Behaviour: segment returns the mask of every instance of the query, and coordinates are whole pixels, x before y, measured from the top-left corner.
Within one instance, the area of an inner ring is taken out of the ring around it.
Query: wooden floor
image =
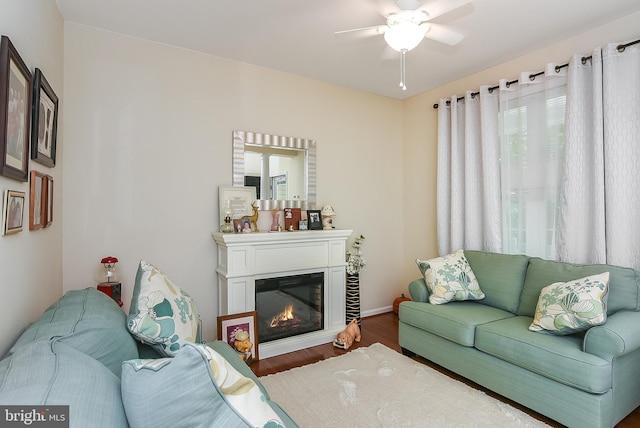
[[[273,357],[255,362],[250,366],[257,376],[263,376],[287,370],[293,368],[313,363],[331,357],[342,355],[347,351],[339,349],[329,343],[298,351]],[[398,343],[398,318],[393,312],[382,314],[362,319],[362,339],[360,343],[354,343],[350,350],[360,347],[366,347],[374,343],[378,342],[401,353]],[[416,356],[413,359],[448,375],[509,404],[554,427],[561,427],[561,425],[490,391],[420,357]],[[625,428],[640,427],[640,407],[615,426],[619,428]]]

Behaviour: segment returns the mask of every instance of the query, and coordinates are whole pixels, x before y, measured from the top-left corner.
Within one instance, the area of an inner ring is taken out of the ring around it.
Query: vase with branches
[[[361,247],[365,239],[364,235],[361,235],[355,239],[352,245],[353,250],[348,250],[346,254],[346,260],[347,264],[346,269],[348,275],[357,275],[365,269],[366,265],[366,261],[363,257],[361,253]]]

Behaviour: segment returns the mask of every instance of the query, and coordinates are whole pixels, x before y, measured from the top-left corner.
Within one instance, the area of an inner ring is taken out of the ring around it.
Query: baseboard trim
[[[361,316],[364,317],[372,316],[377,315],[384,313],[390,312],[392,311],[392,307],[391,305],[383,307],[365,311],[362,311]]]

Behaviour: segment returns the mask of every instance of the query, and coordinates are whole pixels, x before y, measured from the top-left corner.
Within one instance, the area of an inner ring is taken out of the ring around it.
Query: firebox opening
[[[255,280],[256,298],[256,308],[258,319],[258,338],[261,343],[306,333],[323,329],[324,301],[324,272],[299,275]]]

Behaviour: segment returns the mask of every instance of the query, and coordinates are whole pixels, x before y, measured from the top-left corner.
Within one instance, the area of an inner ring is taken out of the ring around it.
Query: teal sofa
[[[482,386],[569,427],[612,427],[640,405],[640,273],[633,269],[608,265],[579,265],[533,258],[522,255],[509,255],[475,251],[463,251],[486,297],[482,300],[433,305],[428,303],[428,291],[423,278],[411,282],[408,287],[413,301],[402,302],[399,307],[399,343],[405,354],[417,354]],[[529,331],[541,289],[554,282],[577,279],[606,271],[610,272],[606,322],[585,332],[562,336]]]
[[[139,358],[150,358],[160,362],[160,357],[153,348],[135,341],[126,328],[126,315],[112,299],[93,288],[68,292],[44,312],[20,337],[0,362],[0,405],[39,406],[68,405],[70,427],[115,428],[132,426],[175,427],[246,427],[251,426],[243,416],[230,405],[225,395],[211,379],[211,367],[200,351],[205,346],[188,344],[167,366],[173,369],[172,378],[162,379],[159,369],[149,370],[137,379],[134,367]],[[287,427],[296,427],[295,422],[273,401],[250,369],[225,342],[218,341],[207,344],[243,376],[255,382],[261,390],[261,401],[265,401]],[[130,372],[130,389],[123,388],[127,379]],[[170,398],[170,405],[163,406],[161,399]],[[171,418],[181,413],[180,419],[176,421]],[[160,409],[152,411],[154,405]]]

